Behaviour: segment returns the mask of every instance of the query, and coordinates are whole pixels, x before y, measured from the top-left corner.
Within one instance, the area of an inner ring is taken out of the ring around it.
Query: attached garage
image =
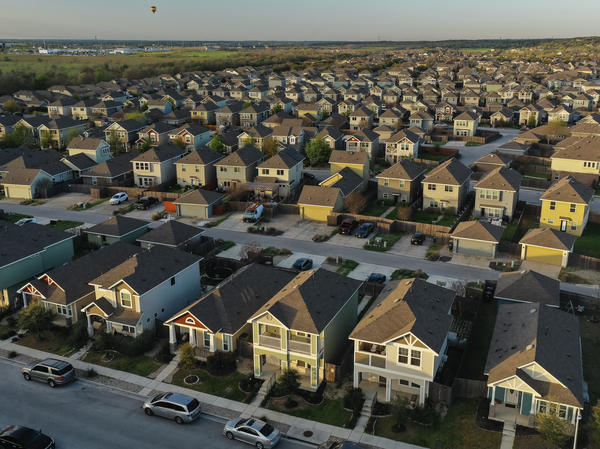
[[[11,169],[7,176],[2,181],[5,188],[5,193],[8,198],[31,199],[35,198],[40,189],[48,187],[53,185],[53,178],[49,174],[42,170],[38,169],[17,168]]]
[[[332,212],[332,208],[325,207],[311,206],[305,206],[301,208],[301,218],[308,220],[327,221],[327,217]]]
[[[192,217],[204,219],[212,218],[213,214],[213,206],[222,204],[222,201],[225,195],[220,193],[202,189],[197,189],[173,202],[177,211],[177,216],[186,217]]]
[[[454,242],[454,251],[458,254],[472,255],[491,258],[495,257],[497,246],[501,238],[504,228],[492,224],[485,221],[473,221],[469,222],[460,222],[452,234],[452,238]]]

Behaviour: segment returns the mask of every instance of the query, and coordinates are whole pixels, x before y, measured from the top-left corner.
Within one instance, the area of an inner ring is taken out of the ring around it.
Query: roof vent
[[[428,330],[429,335],[430,334],[433,334],[433,331],[432,330]]]
[[[530,344],[526,346],[526,350],[530,350],[534,348],[534,345]]]
[[[572,380],[570,376],[567,376],[567,378],[570,382]]]
[[[511,347],[512,351],[513,350],[517,348],[517,347],[518,346],[514,345],[512,346]]]
[[[570,353],[566,353],[567,357],[571,357],[571,354]]]
[[[536,312],[538,310],[534,308],[530,310],[530,314],[532,314]]]

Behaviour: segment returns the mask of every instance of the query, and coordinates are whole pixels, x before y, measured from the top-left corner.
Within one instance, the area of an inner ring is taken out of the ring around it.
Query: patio
[[[520,414],[518,407],[514,408],[506,406],[506,404],[503,403],[494,405],[490,403],[490,412],[489,419],[491,419],[502,422],[516,424],[524,426],[529,426],[529,416],[525,416]],[[494,416],[492,416],[492,407],[495,407],[493,412]]]
[[[367,401],[372,401],[376,394],[379,402],[386,403],[386,387],[382,386],[382,383],[374,382],[365,380],[361,380],[359,387],[363,392]],[[406,398],[413,406],[419,403],[419,396],[417,395],[402,391],[392,389],[391,394],[392,401],[395,397],[402,398]]]

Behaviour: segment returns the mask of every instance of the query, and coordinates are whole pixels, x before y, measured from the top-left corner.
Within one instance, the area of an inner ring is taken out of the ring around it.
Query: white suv
[[[110,204],[115,205],[121,204],[120,203],[128,200],[128,196],[126,193],[122,192],[115,194],[110,200]]]

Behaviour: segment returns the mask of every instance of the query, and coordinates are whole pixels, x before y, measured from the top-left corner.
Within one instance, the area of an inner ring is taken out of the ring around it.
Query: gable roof
[[[138,154],[135,150],[116,157],[115,157],[95,166],[89,170],[81,174],[82,177],[114,178],[133,171],[133,166],[131,162]]]
[[[541,197],[540,199],[543,200],[583,204],[589,204],[594,196],[594,190],[593,188],[582,183],[571,176],[567,176],[552,184]]]
[[[174,203],[177,204],[185,204],[206,205],[210,205],[215,203],[224,197],[226,195],[218,192],[201,189],[197,189],[177,199]]]
[[[282,151],[270,158],[261,163],[257,168],[290,169],[303,161],[306,158],[294,149],[288,149],[283,151]]]
[[[365,152],[357,152],[349,151],[335,150],[331,152],[331,155],[328,163],[358,165],[364,166],[364,164],[368,162],[368,154]]]
[[[324,206],[329,207],[334,207],[337,199],[341,192],[339,188],[318,186],[304,185],[298,201],[298,205]]]
[[[168,220],[168,221],[138,238],[137,241],[141,242],[174,247],[186,242],[191,239],[201,235],[204,231],[203,229],[173,220]]]
[[[169,160],[182,155],[187,152],[174,143],[170,141],[151,148],[145,152],[140,154],[131,160],[133,162],[161,162]]]
[[[484,156],[479,159],[474,163],[479,164],[488,164],[505,166],[511,162],[511,160],[503,155],[498,153],[491,153]]]
[[[504,231],[503,227],[494,225],[485,221],[470,221],[466,222],[460,222],[452,233],[452,238],[462,238],[495,243],[499,243],[502,235]]]
[[[399,162],[388,168],[378,175],[377,174],[376,178],[385,178],[396,179],[413,180],[425,172],[424,168],[412,162],[407,159],[401,159]]]
[[[174,163],[177,165],[183,164],[198,165],[206,165],[217,162],[225,156],[220,153],[214,151],[208,147],[204,147],[193,150]]]
[[[148,226],[149,222],[123,216],[114,216],[103,222],[92,227],[85,229],[84,232],[94,234],[116,237],[122,237],[132,232]]]
[[[473,171],[453,157],[447,161],[441,164],[428,173],[424,180],[427,183],[435,183],[451,185],[461,185],[471,177]]]
[[[495,292],[495,297],[529,303],[533,301],[541,303],[549,306],[560,307],[560,281],[549,277],[535,271],[527,270],[523,271],[501,273],[499,277]]]
[[[530,245],[559,250],[564,251],[572,251],[577,236],[549,228],[539,228],[535,229],[530,229],[518,243],[522,245]]]
[[[513,169],[508,169],[504,165],[484,174],[480,181],[475,185],[475,189],[492,189],[497,190],[517,192],[520,188],[523,177],[522,175]]]
[[[551,158],[560,159],[568,159],[586,161],[593,161],[597,162],[600,161],[600,151],[597,150],[600,146],[600,136],[596,136],[592,135],[581,138],[573,138],[569,139],[572,144],[564,148],[565,142],[563,141],[561,146],[563,149],[551,155]]]

